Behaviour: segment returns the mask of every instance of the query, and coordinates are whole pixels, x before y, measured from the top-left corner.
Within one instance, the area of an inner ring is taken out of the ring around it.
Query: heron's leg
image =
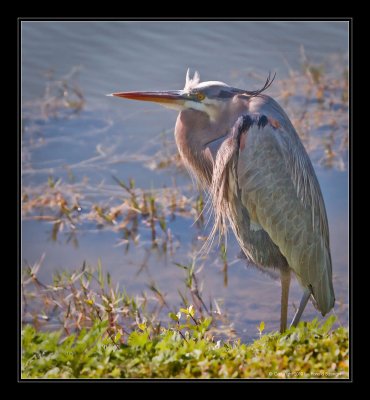
[[[293,327],[297,326],[298,322],[299,322],[307,303],[310,297],[311,293],[310,289],[308,288],[306,288],[304,292],[298,309],[295,314],[291,324],[290,327],[295,326]]]
[[[288,268],[283,268],[280,270],[281,288],[281,309],[280,328],[280,332],[282,333],[286,330],[287,324],[287,317],[288,305],[289,291],[291,276],[290,269]]]

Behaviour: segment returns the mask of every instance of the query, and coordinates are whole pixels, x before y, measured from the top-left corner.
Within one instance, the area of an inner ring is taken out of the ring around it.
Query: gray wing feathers
[[[238,168],[238,182],[241,192],[241,199],[250,216],[251,220],[261,225],[281,251],[290,266],[295,272],[299,281],[303,286],[311,288],[317,306],[324,315],[334,306],[334,293],[332,283],[332,270],[329,243],[329,234],[326,213],[319,185],[309,158],[288,118],[278,114],[278,119],[281,125],[278,129],[268,124],[262,128],[254,125],[248,130],[245,149],[239,151]],[[274,106],[280,108],[275,102]]]

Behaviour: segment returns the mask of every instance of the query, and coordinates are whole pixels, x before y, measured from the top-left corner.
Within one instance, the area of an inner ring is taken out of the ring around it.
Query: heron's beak
[[[170,105],[179,106],[183,106],[188,97],[184,96],[183,90],[173,90],[171,91],[153,91],[131,92],[122,92],[112,93],[111,96],[119,97],[128,99],[133,100],[147,101],[161,103],[165,106],[172,106]]]

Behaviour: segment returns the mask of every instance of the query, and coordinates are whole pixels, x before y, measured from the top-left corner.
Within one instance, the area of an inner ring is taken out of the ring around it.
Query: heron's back
[[[325,315],[333,306],[335,301],[332,280],[332,267],[329,243],[329,235],[325,208],[320,188],[310,160],[306,152],[288,118],[277,103],[265,95],[263,101],[258,100],[253,109],[253,123],[247,131],[244,146],[239,146],[235,171],[237,186],[233,199],[234,205],[230,218],[236,234],[248,258],[256,264],[267,267],[273,266],[283,268],[288,264],[294,271],[301,285],[311,289],[317,308]],[[269,114],[269,110],[280,111]]]

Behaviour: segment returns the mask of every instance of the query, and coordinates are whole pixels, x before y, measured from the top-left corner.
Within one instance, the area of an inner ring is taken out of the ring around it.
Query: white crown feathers
[[[200,82],[200,75],[198,71],[195,71],[193,77],[194,78],[190,78],[190,68],[187,69],[185,85],[184,90],[188,91],[192,89],[197,86]]]

